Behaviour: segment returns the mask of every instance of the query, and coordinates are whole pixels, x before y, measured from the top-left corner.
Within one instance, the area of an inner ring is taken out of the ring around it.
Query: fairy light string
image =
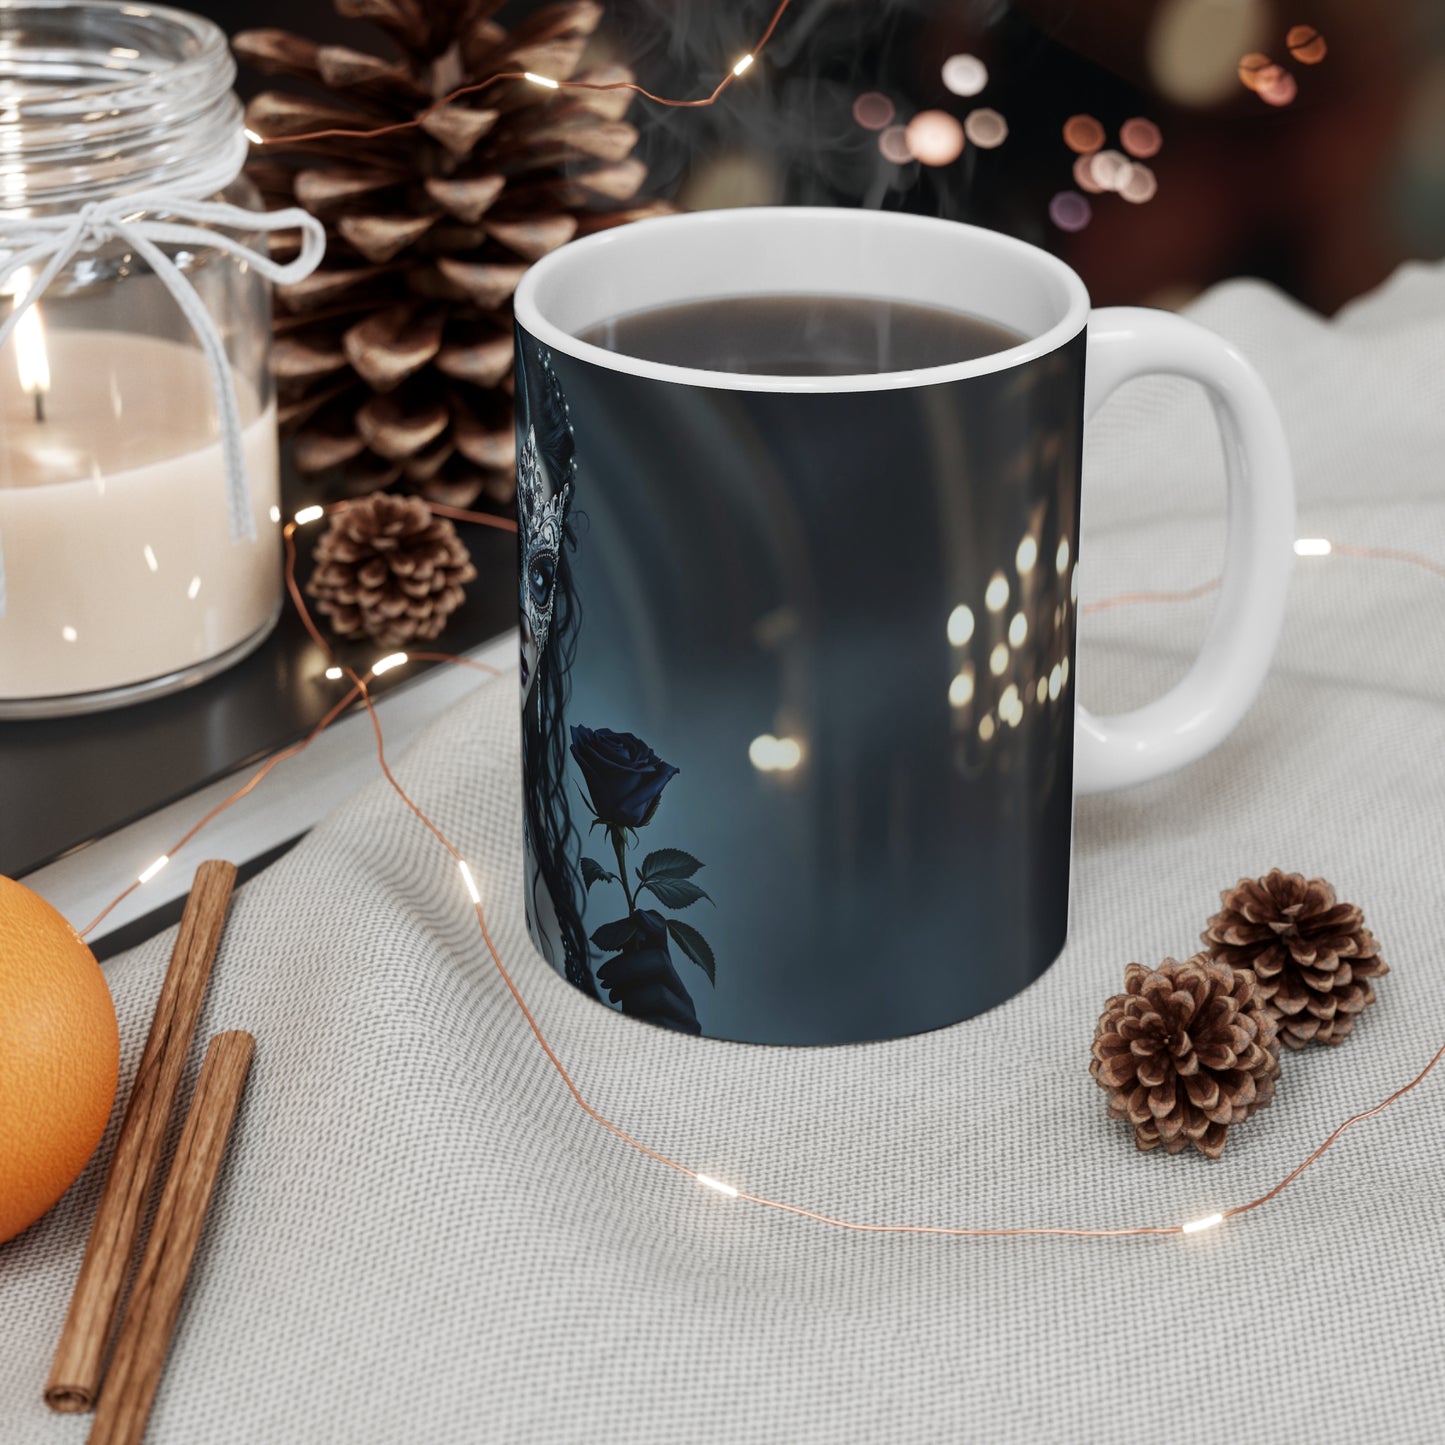
[[[709,94],[701,98],[681,99],[662,96],[633,81],[595,82],[555,78],[528,70],[499,72],[450,91],[407,120],[369,128],[331,127],[305,132],[265,136],[248,127],[246,136],[257,146],[286,146],[327,139],[369,140],[419,128],[434,114],[459,100],[503,82],[519,81],[553,91],[628,91],[665,108],[678,109],[696,109],[713,106],[731,85],[748,71],[771,39],[792,0],[780,0],[759,40],[732,65]]]
[[[1043,1236],[1095,1239],[1193,1235],[1212,1229],[1270,1203],[1318,1161],[1350,1128],[1383,1112],[1420,1085],[1445,1058],[1444,1043],[1415,1076],[1378,1103],[1343,1120],[1310,1154],[1267,1191],[1245,1202],[1182,1223],[1083,1229],[1059,1225],[985,1227],[863,1221],[841,1217],[741,1188],[696,1169],[639,1140],[587,1099],[549,1040],[503,960],[490,930],[483,898],[467,859],[398,781],[388,762],[380,720],[368,684],[389,663],[395,667],[414,660],[468,666],[499,677],[504,671],[478,660],[442,652],[406,652],[381,659],[365,674],[335,660],[334,649],[314,621],[296,577],[296,530],[352,504],[343,501],[304,508],[283,527],[286,589],[306,631],[331,662],[326,675],[349,678],[351,686],[302,740],[270,757],[241,787],[211,809],[80,932],[85,937],[120,903],[151,878],[215,818],[248,795],[282,762],[303,753],[335,720],[359,701],[366,711],[372,729],[381,773],[403,804],[432,835],[456,864],[489,958],[541,1050],[578,1108],[629,1148],[725,1198],[849,1232],[983,1238]],[[1445,566],[1418,554],[1398,549],[1349,545],[1318,539],[1302,539],[1295,547],[1301,556],[1338,556],[1387,561],[1417,566],[1445,579]],[[1080,609],[1086,614],[1129,603],[1180,601],[1199,597],[1218,586],[1218,580],[1177,593],[1129,593],[1102,600]],[[449,518],[515,532],[516,524],[504,518],[433,503],[432,510]]]

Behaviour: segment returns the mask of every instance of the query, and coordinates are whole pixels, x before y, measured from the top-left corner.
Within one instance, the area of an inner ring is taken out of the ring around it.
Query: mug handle
[[[1085,415],[1091,418],[1109,395],[1127,380],[1154,372],[1179,375],[1201,383],[1209,394],[1222,436],[1227,476],[1228,545],[1217,605],[1200,653],[1186,677],[1160,698],[1126,714],[1098,718],[1081,707],[1076,708],[1075,787],[1078,794],[1102,792],[1154,779],[1196,760],[1217,745],[1243,717],[1266,677],[1282,625],[1294,555],[1295,510],[1290,456],[1281,420],[1260,376],[1234,347],[1204,327],[1168,312],[1122,306],[1094,311],[1088,325]]]

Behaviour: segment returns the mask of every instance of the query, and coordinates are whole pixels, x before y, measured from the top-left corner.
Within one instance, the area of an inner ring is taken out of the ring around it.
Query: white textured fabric
[[[238,896],[204,1015],[203,1033],[244,1026],[259,1036],[255,1069],[151,1423],[152,1442],[890,1442],[1427,1441],[1445,1437],[1444,1074],[1352,1133],[1274,1205],[1190,1240],[955,1240],[848,1235],[723,1199],[633,1153],[581,1115],[543,1059],[483,953],[456,868],[380,783],[353,801]],[[829,1050],[767,1049],[682,1038],[610,1014],[564,985],[529,952],[520,915],[515,681],[502,680],[440,719],[398,773],[472,860],[505,956],[585,1092],[639,1138],[738,1185],[857,1218],[988,1224],[1176,1223],[1255,1196],[1351,1114],[1418,1071],[1445,1034],[1440,883],[1445,867],[1445,582],[1401,565],[1331,557],[1300,561],[1278,663],[1259,703],[1226,746],[1182,775],[1078,807],[1073,932],[1067,954],[1039,984],[984,1018],[909,1041]],[[1326,875],[1364,907],[1393,970],[1347,1045],[1288,1057],[1276,1104],[1236,1132],[1221,1162],[1138,1154],[1085,1071],[1094,1020],[1129,960],[1188,954],[1223,885],[1276,864]],[[1256,361],[1280,401],[1298,460],[1302,532],[1445,555],[1445,269],[1412,268],[1329,325],[1251,282],[1219,287],[1196,310]],[[1205,406],[1180,385],[1147,381],[1122,394],[1095,426],[1089,448],[1084,594],[1189,586],[1213,573],[1220,547],[1220,469]],[[48,1416],[39,1400],[110,1143],[48,1218],[0,1251],[0,1441],[81,1441],[86,1420]],[[1080,675],[1091,706],[1140,701],[1181,672],[1208,616],[1206,602],[1109,612],[1086,620]],[[165,936],[110,964],[130,1082],[171,939]]]

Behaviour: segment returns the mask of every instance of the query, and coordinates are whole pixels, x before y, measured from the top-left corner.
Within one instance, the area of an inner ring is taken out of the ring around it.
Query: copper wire
[[[860,1221],[843,1218],[739,1188],[736,1200],[850,1232],[984,1238],[1047,1236],[1093,1239],[1182,1235],[1211,1222],[1213,1218],[1192,1225],[1140,1225],[1106,1229],[1057,1226],[982,1227]],[[367,711],[373,731],[380,769],[397,796],[458,864],[466,863],[461,853],[405,790],[388,765],[381,725],[365,678],[347,666],[353,686],[302,741],[276,754],[242,787],[211,810],[169,850],[176,852],[217,815],[248,794],[278,763],[301,752],[358,697]],[[473,907],[489,957],[539,1046],[577,1106],[594,1121],[638,1153],[700,1183],[715,1183],[706,1175],[633,1137],[587,1099],[550,1043],[503,960],[489,930],[483,905],[478,901]],[[1386,1110],[1424,1081],[1445,1057],[1444,1043],[1418,1074],[1377,1104],[1342,1121],[1319,1146],[1269,1190],[1246,1202],[1219,1211],[1219,1221],[1238,1217],[1270,1203],[1325,1154],[1349,1128]],[[295,576],[295,521],[284,527],[286,587],[310,636],[332,657],[332,649],[313,621]],[[1392,549],[1331,544],[1334,554],[1415,564],[1445,579],[1445,567],[1417,554]],[[1176,601],[1201,596],[1219,585],[1217,580],[1182,593],[1135,593],[1107,599],[1083,609],[1087,613],[1128,602]],[[435,510],[455,519],[516,529],[504,519],[433,504]],[[451,653],[408,653],[408,658],[476,666],[497,674],[500,670]],[[88,934],[110,911],[140,885],[133,882],[81,934]],[[328,512],[346,508],[348,502],[329,505]]]
[[[523,71],[497,73],[449,92],[410,119],[373,128],[332,128],[260,138],[261,144],[296,144],[329,138],[372,139],[420,127],[431,115],[462,98],[479,92],[503,81],[520,81],[536,84],[531,73]],[[707,96],[687,101],[658,95],[632,81],[594,82],[540,78],[546,89],[598,91],[624,90],[632,92],[660,106],[681,109],[711,107],[739,76],[738,70],[729,70]],[[780,0],[762,36],[747,54],[750,63],[758,59],[792,0]]]

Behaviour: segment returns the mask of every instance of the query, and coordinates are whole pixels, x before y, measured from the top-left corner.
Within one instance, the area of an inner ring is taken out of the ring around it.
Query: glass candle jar
[[[33,304],[20,305],[45,273],[42,257],[5,280],[0,319],[20,311],[0,356],[0,542],[6,586],[0,625],[0,717],[57,715],[95,710],[160,695],[206,678],[256,648],[276,623],[281,604],[276,406],[269,374],[270,288],[261,256],[246,254],[260,234],[221,237],[199,213],[217,201],[255,211],[259,197],[240,173],[247,151],[228,42],[215,24],[173,9],[100,0],[20,0],[0,6],[0,265],[25,253],[24,223],[76,219],[70,254]],[[167,259],[205,311],[199,321],[186,313]],[[200,333],[208,320],[215,336],[209,356]]]

